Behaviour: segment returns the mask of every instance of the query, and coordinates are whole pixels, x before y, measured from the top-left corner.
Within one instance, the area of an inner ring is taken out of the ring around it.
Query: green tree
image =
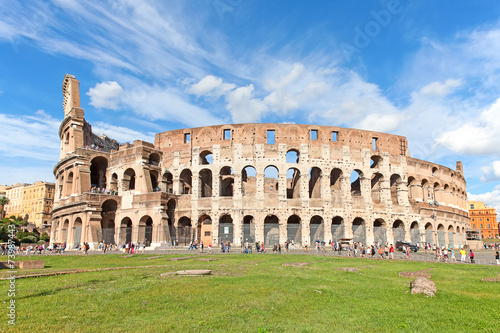
[[[1,197],[0,198],[0,204],[1,208],[0,215],[0,219],[3,219],[5,214],[4,207],[5,205],[9,204],[10,200],[7,197],[3,196]]]

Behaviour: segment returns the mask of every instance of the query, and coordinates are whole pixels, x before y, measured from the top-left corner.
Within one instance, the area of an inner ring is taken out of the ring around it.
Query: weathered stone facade
[[[465,229],[469,222],[466,201],[466,186],[461,163],[457,162],[456,170],[410,157],[405,137],[376,132],[327,126],[284,124],[234,124],[175,130],[156,134],[155,144],[139,141],[121,146],[117,149],[86,149],[90,142],[84,130],[85,122],[75,88],[79,82],[67,74],[63,87],[64,101],[71,101],[71,109],[65,104],[65,118],[60,126],[61,158],[54,169],[56,180],[56,199],[53,214],[52,242],[67,242],[70,248],[84,241],[93,245],[102,240],[122,244],[127,241],[144,242],[153,247],[176,240],[182,244],[192,239],[215,245],[225,239],[236,245],[246,242],[262,241],[270,245],[293,238],[300,246],[318,239],[326,241],[349,237],[369,244],[376,241],[393,243],[397,240],[449,244],[456,247],[465,242]],[[113,194],[88,192],[91,187],[105,188]]]

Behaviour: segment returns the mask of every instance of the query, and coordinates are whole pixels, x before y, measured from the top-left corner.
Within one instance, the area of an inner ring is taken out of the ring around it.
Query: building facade
[[[499,226],[497,220],[496,208],[487,207],[484,202],[474,201],[469,201],[468,204],[469,208],[470,224],[471,228],[475,230],[479,230],[481,234],[481,238],[484,239],[499,238]]]
[[[465,230],[469,225],[466,197],[466,186],[461,161],[453,169],[411,157],[405,137],[383,133],[327,126],[284,124],[236,124],[174,130],[157,134],[154,144],[138,140],[121,146],[109,139],[95,136],[85,118],[79,102],[78,80],[67,74],[63,84],[64,109],[65,117],[59,129],[61,144],[60,160],[55,167],[56,187],[51,240],[55,242],[66,242],[69,248],[88,241],[93,248],[102,240],[109,243],[142,242],[154,248],[163,244],[187,244],[191,239],[215,246],[222,241],[229,241],[236,246],[248,241],[252,243],[258,241],[271,245],[293,239],[297,245],[311,244],[318,239],[326,242],[346,238],[365,243],[407,241],[413,243],[449,244],[456,248],[465,243]]]
[[[13,216],[20,217],[35,225],[37,227],[50,225],[51,221],[51,212],[53,205],[55,189],[55,184],[41,181],[39,181],[32,184],[15,184],[6,191],[6,197],[10,200],[9,204],[5,206],[7,217]]]
[[[9,204],[5,206],[6,213],[5,216],[8,217],[13,216],[18,217],[22,217],[23,202],[24,188],[27,184],[14,183],[11,187],[6,190],[6,196],[9,200]]]

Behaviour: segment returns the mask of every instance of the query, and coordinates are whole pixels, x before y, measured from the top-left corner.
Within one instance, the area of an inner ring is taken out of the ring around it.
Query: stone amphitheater
[[[466,202],[466,185],[461,162],[456,162],[456,170],[435,163],[411,158],[406,137],[376,132],[330,126],[286,124],[233,124],[174,130],[156,134],[154,144],[138,140],[122,145],[109,138],[93,134],[91,125],[85,121],[79,98],[79,82],[71,75],[66,75],[63,82],[64,118],[59,129],[61,144],[60,159],[53,170],[56,180],[56,195],[52,217],[52,243],[67,243],[68,249],[87,241],[93,249],[102,241],[119,245],[129,242],[140,242],[151,248],[186,244],[193,240],[216,246],[222,241],[228,241],[237,246],[245,242],[263,242],[270,245],[292,240],[299,246],[313,243],[318,239],[326,242],[344,239],[371,244],[376,241],[394,243],[399,240],[414,243],[450,244],[453,248],[465,244],[465,230],[469,221]]]

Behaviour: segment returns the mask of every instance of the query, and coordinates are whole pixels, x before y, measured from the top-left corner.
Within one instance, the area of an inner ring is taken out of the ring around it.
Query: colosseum
[[[456,162],[456,170],[411,157],[406,137],[376,132],[330,126],[286,124],[232,124],[173,130],[156,134],[154,144],[138,140],[122,145],[111,139],[93,134],[91,125],[85,121],[79,98],[79,81],[67,74],[63,80],[64,118],[59,129],[61,144],[60,159],[53,170],[56,180],[56,196],[52,216],[51,243],[66,243],[69,249],[87,241],[93,249],[102,241],[119,245],[129,242],[143,242],[151,248],[186,244],[192,240],[215,245],[226,240],[237,246],[245,242],[283,243],[291,239],[300,247],[319,239],[326,242],[345,239],[371,244],[376,241],[394,243],[399,240],[415,243],[449,244],[455,248],[465,243],[465,230],[469,221],[466,203],[466,185],[461,162]]]

